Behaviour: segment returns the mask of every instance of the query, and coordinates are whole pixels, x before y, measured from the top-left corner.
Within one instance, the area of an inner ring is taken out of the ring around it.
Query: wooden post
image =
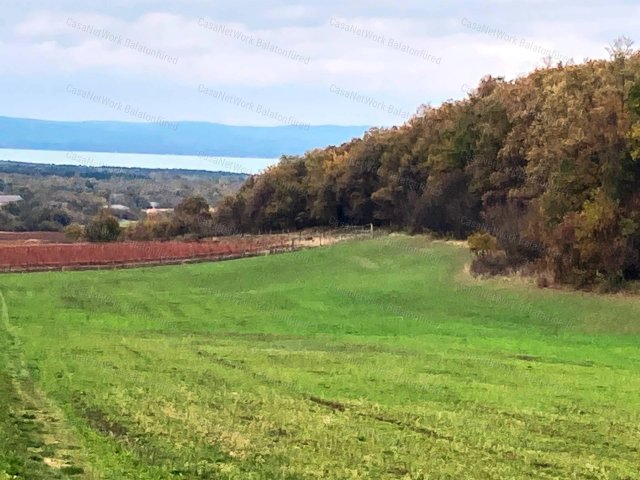
[[[372,222],[370,225],[370,235],[372,239],[374,235],[374,226]]]

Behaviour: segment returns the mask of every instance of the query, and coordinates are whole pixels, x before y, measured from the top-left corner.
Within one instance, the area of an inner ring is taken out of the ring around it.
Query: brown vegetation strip
[[[10,232],[0,231],[0,243],[17,244],[17,245],[27,243],[70,243],[70,241],[63,232]]]
[[[341,411],[345,411],[346,407],[344,404],[334,401],[322,399],[318,397],[311,396],[307,398],[313,402],[330,408],[333,410]]]

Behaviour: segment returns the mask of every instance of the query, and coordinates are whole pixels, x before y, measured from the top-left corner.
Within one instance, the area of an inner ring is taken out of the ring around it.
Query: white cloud
[[[335,6],[302,0],[294,5],[278,0],[246,1],[239,7],[197,1],[183,6],[164,0],[127,2],[126,17],[120,1],[106,5],[92,0],[81,4],[72,0],[33,3],[35,10],[8,10],[15,18],[14,26],[0,34],[0,65],[11,66],[11,73],[5,68],[4,78],[36,75],[46,78],[63,77],[67,80],[118,76],[121,83],[110,86],[115,90],[153,89],[155,84],[172,85],[178,97],[202,85],[253,94],[279,95],[278,101],[287,101],[283,89],[293,97],[306,99],[304,104],[287,105],[317,116],[318,121],[328,122],[327,113],[333,105],[335,121],[361,123],[370,112],[355,106],[345,111],[343,100],[322,96],[333,83],[414,109],[419,104],[461,96],[462,85],[474,85],[485,73],[513,77],[540,64],[543,46],[575,60],[605,56],[604,45],[616,36],[631,31],[640,13],[640,6],[618,1],[607,6],[594,2],[579,3],[542,0],[513,3],[505,0],[494,0],[481,9],[471,1],[453,0],[448,7],[408,0],[405,14],[394,7],[396,3],[383,0],[371,2],[350,1]],[[535,47],[523,47],[462,26],[462,18],[501,30]],[[374,41],[332,25],[331,18],[380,35],[384,41]],[[416,51],[427,50],[439,63],[383,45],[391,38]],[[199,25],[199,18],[204,18],[213,25],[224,25],[232,34],[217,32]],[[190,111],[174,111],[164,115],[189,119]],[[274,52],[256,45],[259,41],[273,46]],[[380,115],[371,122],[386,120]]]

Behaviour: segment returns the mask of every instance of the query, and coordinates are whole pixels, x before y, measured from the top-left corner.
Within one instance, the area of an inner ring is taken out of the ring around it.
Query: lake
[[[258,173],[267,167],[277,163],[279,159],[226,157],[152,154],[113,153],[99,152],[77,152],[40,150],[0,149],[0,160],[6,160],[44,164],[99,166],[151,168],[174,168],[213,171],[223,171],[247,173]]]

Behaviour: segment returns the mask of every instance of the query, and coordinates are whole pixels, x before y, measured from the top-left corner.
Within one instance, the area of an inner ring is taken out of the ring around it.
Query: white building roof
[[[0,195],[0,205],[6,205],[12,203],[18,202],[23,200],[22,196],[16,195]]]
[[[109,208],[113,210],[127,211],[131,209],[130,208],[124,205],[119,204],[114,204],[104,208]]]

